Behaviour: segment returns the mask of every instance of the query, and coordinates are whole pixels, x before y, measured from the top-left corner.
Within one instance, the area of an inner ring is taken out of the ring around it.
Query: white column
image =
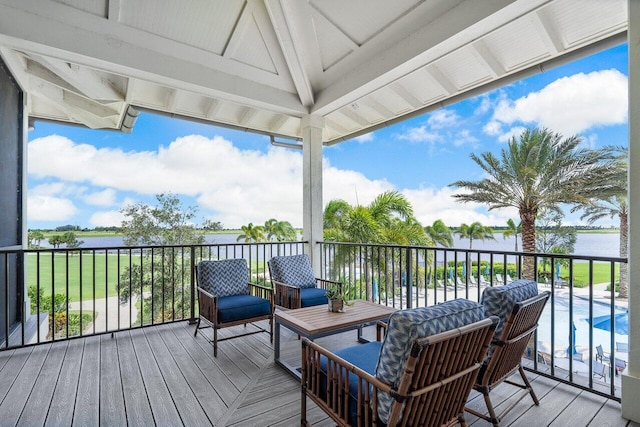
[[[622,375],[622,417],[640,423],[640,405],[638,405],[638,396],[640,396],[640,262],[634,262],[640,259],[640,0],[628,0],[628,11],[629,91],[629,213],[629,298],[628,302],[629,312],[629,356],[627,373]]]
[[[324,120],[321,116],[308,115],[302,118],[303,152],[303,239],[309,242],[307,249],[315,274],[319,278],[320,268],[320,252],[315,242],[322,240],[323,236],[322,158],[322,133],[324,126]]]

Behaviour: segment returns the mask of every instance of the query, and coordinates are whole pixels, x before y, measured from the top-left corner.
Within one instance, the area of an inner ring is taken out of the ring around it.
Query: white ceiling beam
[[[282,51],[295,87],[302,105],[308,108],[314,104],[314,93],[305,65],[302,52],[306,49],[302,44],[302,41],[297,38],[293,23],[287,17],[285,8],[281,0],[266,0],[265,4]]]
[[[358,102],[368,106],[381,115],[382,117],[387,118],[394,117],[396,114],[384,105],[376,100],[373,96],[368,96],[359,101]]]
[[[67,59],[67,61],[117,74],[146,80],[156,84],[185,90],[197,93],[300,117],[309,112],[301,103],[297,95],[284,88],[290,86],[279,76],[225,59],[206,51],[91,15],[55,2],[42,2],[35,0],[25,0],[0,5],[0,43],[27,52]]]
[[[29,76],[28,76],[26,60],[23,56],[10,49],[4,47],[0,47],[0,55],[14,78],[23,91],[29,91]]]
[[[72,105],[65,99],[65,95],[63,89],[51,85],[44,81],[32,81],[31,88],[31,93],[52,104],[73,120],[83,124],[92,129],[109,128],[116,128],[119,121],[109,117],[98,117],[89,113],[83,108]]]
[[[277,36],[272,23],[267,9],[263,0],[247,0],[247,4],[252,13],[256,24],[263,38],[265,44],[278,74],[284,78],[291,79],[291,75]]]
[[[464,1],[456,4],[436,18],[429,16],[429,2],[425,2],[372,39],[328,72],[325,81],[316,96],[316,102],[311,113],[323,115],[336,110],[391,83],[453,51],[462,47],[485,35],[488,30],[501,27],[524,13],[535,9],[549,0],[518,1],[514,0],[484,0],[480,8],[475,1]],[[395,32],[399,36],[395,39],[385,38],[387,32]]]
[[[288,120],[289,117],[284,115],[278,114],[276,114],[274,118],[269,122],[268,127],[269,130],[276,133],[280,131],[280,130]]]
[[[222,102],[216,99],[211,98],[208,106],[205,113],[205,116],[210,119],[215,119],[218,112],[221,107],[222,103]]]
[[[350,133],[350,131],[335,121],[336,120],[330,119],[325,117],[325,122],[326,126],[333,129],[338,133],[344,135]]]
[[[344,107],[338,112],[340,113],[357,124],[362,127],[366,127],[370,125],[372,123],[370,123],[350,107]]]
[[[108,0],[108,19],[114,21],[118,22],[120,19],[121,4],[121,0]]]
[[[409,104],[412,108],[416,109],[422,107],[424,103],[403,86],[401,83],[397,82],[391,85],[390,84],[390,89],[396,93],[400,97]]]
[[[248,107],[243,107],[243,108],[240,113],[239,117],[238,122],[241,126],[249,126],[252,120],[255,116],[257,111],[255,109]]]
[[[530,15],[531,22],[552,56],[562,52],[566,49],[563,42],[560,38],[558,31],[554,28],[552,23],[547,17],[543,10],[539,10]]]
[[[167,95],[165,102],[165,107],[167,111],[171,112],[175,112],[179,97],[179,91],[176,89],[169,89]]]
[[[484,68],[488,70],[491,75],[495,78],[499,77],[506,73],[506,70],[489,49],[486,44],[483,40],[479,40],[469,46],[473,55]]]
[[[434,83],[440,86],[441,89],[448,94],[454,94],[458,92],[458,88],[452,83],[450,79],[446,77],[438,67],[434,65],[431,65],[427,67],[426,66],[425,70]]]
[[[34,54],[30,58],[42,65],[77,89],[81,93],[88,97],[101,100],[122,100],[124,95],[114,88],[108,80],[98,75],[96,71],[84,67],[76,66],[67,62]]]
[[[252,19],[251,12],[245,4],[236,23],[224,49],[222,53],[222,57],[229,58],[233,56],[241,45],[242,40],[247,27]]]

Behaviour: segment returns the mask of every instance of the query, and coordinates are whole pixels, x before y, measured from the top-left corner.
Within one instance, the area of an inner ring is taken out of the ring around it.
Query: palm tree
[[[489,227],[483,226],[480,222],[476,221],[468,225],[464,223],[462,224],[457,232],[461,238],[466,238],[470,240],[469,249],[472,249],[472,244],[473,240],[484,240],[489,239],[496,240],[493,236],[493,230]]]
[[[619,172],[615,167],[615,157],[611,149],[593,150],[578,147],[582,139],[576,136],[565,138],[546,129],[533,128],[522,131],[519,142],[514,136],[509,142],[507,148],[501,150],[500,159],[488,151],[478,156],[471,153],[471,158],[479,165],[488,176],[480,181],[457,181],[450,185],[466,189],[470,192],[453,195],[461,202],[473,202],[487,204],[490,210],[513,206],[518,209],[522,226],[522,246],[524,252],[535,252],[535,220],[540,209],[547,208],[558,211],[560,203],[566,203],[583,206],[589,204],[592,199],[606,197],[622,190],[617,179]],[[535,278],[533,257],[524,257],[524,278]]]
[[[503,233],[503,239],[506,239],[507,237],[514,236],[515,238],[515,247],[514,251],[517,252],[518,250],[518,236],[522,231],[522,225],[520,221],[517,225],[512,219],[507,219],[507,229]]]
[[[446,226],[442,220],[438,219],[431,226],[427,226],[424,228],[427,235],[429,237],[436,243],[444,247],[453,247],[454,243],[453,234],[450,228]]]
[[[612,197],[600,200],[594,204],[584,208],[584,213],[580,219],[586,219],[590,224],[605,217],[619,218],[620,236],[620,244],[619,249],[620,253],[620,257],[627,257],[628,251],[628,206],[626,196],[612,196]],[[618,298],[628,298],[628,263],[620,263],[619,291]]]
[[[271,241],[273,238],[277,241],[292,241],[296,240],[297,236],[297,232],[293,227],[288,221],[279,221],[273,218],[266,221],[263,228],[263,232],[267,234],[267,240]]]
[[[241,227],[242,234],[238,236],[236,242],[244,241],[245,243],[267,241],[266,237],[264,233],[264,227],[259,225],[254,225],[250,221],[250,223],[246,225]]]

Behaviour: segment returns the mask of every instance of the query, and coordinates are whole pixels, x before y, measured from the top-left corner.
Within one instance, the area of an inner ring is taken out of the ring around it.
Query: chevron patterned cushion
[[[485,318],[484,307],[479,303],[464,299],[456,299],[434,306],[397,311],[391,315],[388,324],[387,333],[383,342],[376,370],[376,376],[383,381],[397,387],[414,340],[456,328],[479,321]],[[386,423],[394,399],[386,393],[380,393],[378,401],[378,413],[381,419]]]
[[[201,261],[197,267],[197,275],[198,285],[214,296],[222,297],[234,295],[246,295],[249,293],[248,284],[249,277],[246,260],[242,259],[227,259],[229,260],[207,261]]]
[[[305,253],[300,255],[284,256],[278,256],[272,257],[269,261],[274,280],[284,283],[288,285],[303,288],[307,288],[316,287],[316,282],[313,270],[308,257]]]
[[[494,315],[498,317],[500,321],[495,331],[495,337],[500,337],[503,328],[507,318],[511,312],[515,303],[526,300],[538,295],[538,287],[535,281],[523,279],[519,279],[507,285],[492,287],[487,287],[482,294],[481,302],[484,307],[487,317]]]

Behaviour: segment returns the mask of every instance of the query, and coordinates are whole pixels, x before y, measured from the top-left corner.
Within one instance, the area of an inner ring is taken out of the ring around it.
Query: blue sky
[[[122,220],[120,208],[133,203],[154,203],[156,193],[169,192],[178,195],[185,206],[198,206],[198,222],[207,219],[221,221],[226,228],[236,228],[249,222],[260,224],[270,218],[289,221],[296,227],[302,226],[302,157],[300,151],[270,146],[269,137],[149,114],[141,114],[132,134],[93,130],[41,122],[29,133],[28,174],[28,228],[49,228],[69,224],[87,227],[119,225]],[[510,136],[518,135],[524,127],[547,127],[566,136],[580,134],[589,148],[627,144],[627,47],[623,45],[554,69],[462,102],[324,149],[324,202],[338,198],[365,205],[384,190],[397,190],[406,195],[413,205],[416,217],[425,225],[442,218],[450,227],[478,220],[486,225],[504,225],[509,218],[518,219],[515,209],[487,211],[484,206],[458,203],[451,197],[457,190],[448,185],[459,179],[481,180],[482,172],[468,154],[488,151],[499,153]],[[566,223],[580,224],[579,215],[567,213]],[[617,224],[615,220],[604,220],[599,225]]]

